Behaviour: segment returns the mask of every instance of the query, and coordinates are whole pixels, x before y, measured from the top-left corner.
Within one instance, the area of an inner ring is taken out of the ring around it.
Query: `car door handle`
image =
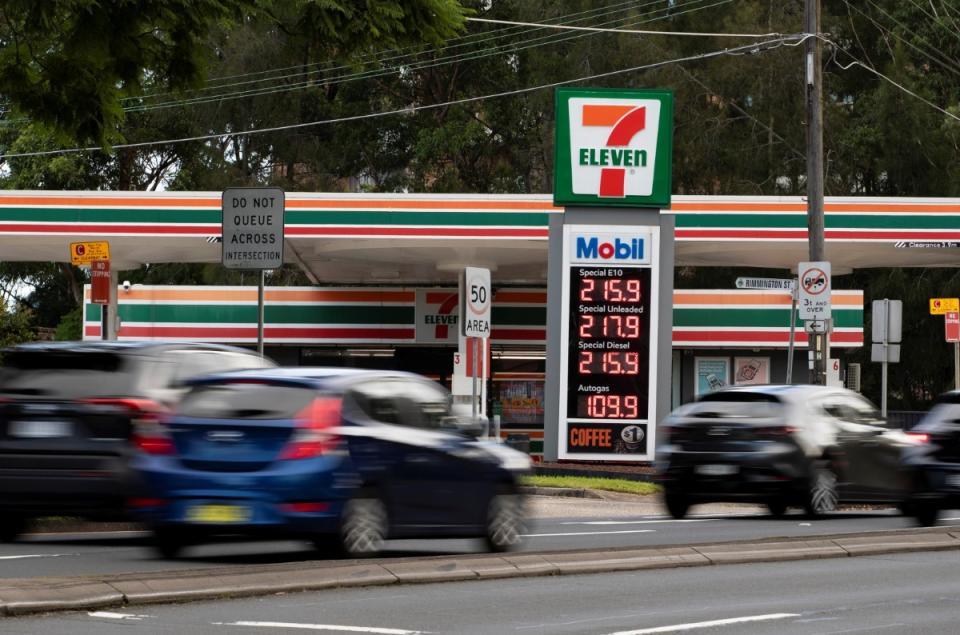
[[[426,464],[430,462],[430,457],[423,455],[411,455],[406,457],[406,462],[410,464]]]

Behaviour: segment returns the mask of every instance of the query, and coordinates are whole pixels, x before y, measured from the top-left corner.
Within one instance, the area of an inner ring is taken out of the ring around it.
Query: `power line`
[[[197,92],[283,79],[305,75],[349,69],[349,65],[332,66],[328,61],[220,77],[208,81],[212,82],[293,70],[300,70],[296,73],[205,87],[192,92]],[[452,40],[459,43],[440,47],[431,52],[442,52],[544,29],[544,26],[533,29],[508,28],[471,34]],[[432,51],[416,46],[411,46],[404,49],[391,49],[370,54],[356,60],[364,64],[413,58]],[[626,10],[622,7],[632,7],[636,0],[627,0],[623,2],[594,9],[550,18],[550,20],[569,20],[571,23],[599,17]],[[123,101],[153,98],[177,93],[164,92],[162,93],[149,93],[139,96],[126,97]],[[657,4],[661,4],[663,0],[650,0],[632,8],[638,9]],[[662,8],[653,10],[646,15],[669,9]],[[326,66],[315,70],[303,71],[316,66]],[[706,0],[691,0],[695,2],[702,2]]]
[[[938,58],[904,38],[891,29],[880,23],[874,18],[849,2],[849,0],[843,0],[846,5],[860,14],[872,23],[883,33],[891,35],[919,53],[933,61],[947,70],[956,73],[960,72],[957,68],[951,68],[950,62],[945,62]],[[920,39],[926,42],[924,38],[917,36]]]
[[[465,61],[471,61],[496,55],[511,54],[545,45],[551,45],[596,34],[592,32],[559,37],[545,36],[526,41],[523,45],[513,45],[478,51],[472,51],[434,60],[427,60],[404,65],[368,70],[337,77],[329,78],[325,81],[342,83],[363,79],[371,79],[395,73],[401,70],[418,71]],[[202,104],[225,100],[259,96],[304,89],[316,85],[313,79],[282,86],[268,86],[246,90],[204,95],[154,104],[146,104],[124,107],[124,112],[146,112],[173,107]],[[734,0],[719,0],[710,5],[693,7],[669,16],[661,16],[644,20],[634,21],[630,24],[642,24],[701,10],[732,2]],[[690,4],[707,0],[693,0]],[[623,22],[622,18],[610,22]],[[654,11],[643,16],[651,15]]]
[[[902,91],[915,98],[943,114],[955,120],[960,121],[960,116],[950,112],[911,90],[884,74],[858,59],[851,53],[834,42],[821,37],[826,42],[830,44],[840,51],[849,56],[852,60],[850,64],[844,65],[837,61],[835,62],[841,70],[847,70],[854,66],[859,66],[888,82]]]
[[[231,132],[227,132],[172,139],[114,145],[113,149],[135,148],[232,138],[237,136],[259,134],[356,121],[417,112],[422,111],[528,93],[551,88],[604,78],[627,73],[654,69],[674,64],[695,61],[744,52],[758,52],[786,45],[791,46],[799,45],[811,36],[807,35],[799,38],[793,37],[783,37],[755,43],[643,65],[530,87],[473,97],[469,97],[432,104],[309,122]],[[25,157],[46,156],[89,151],[102,151],[101,147],[77,147],[55,150],[0,154],[0,160]]]
[[[783,35],[779,33],[754,34],[694,32],[646,30],[622,29],[610,29],[591,27],[584,27],[565,25],[546,25],[539,23],[535,23],[479,18],[467,18],[467,21],[520,26],[532,26],[557,29],[627,34],[654,35],[665,35],[691,37],[720,37],[743,38],[762,38],[777,37]]]

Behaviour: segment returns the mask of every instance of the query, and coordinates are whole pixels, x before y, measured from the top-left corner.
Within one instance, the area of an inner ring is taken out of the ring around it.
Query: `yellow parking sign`
[[[91,242],[75,242],[70,244],[71,263],[76,266],[87,265],[94,261],[106,260],[110,260],[109,245],[108,241],[93,241]]]
[[[929,300],[930,304],[930,315],[942,315],[953,312],[954,313],[960,311],[960,299],[956,298],[932,298]]]

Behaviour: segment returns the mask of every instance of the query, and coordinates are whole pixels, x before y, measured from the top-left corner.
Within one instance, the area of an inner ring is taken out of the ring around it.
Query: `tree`
[[[0,93],[23,115],[48,127],[65,143],[94,143],[105,148],[123,138],[119,131],[125,100],[141,95],[145,89],[176,91],[199,86],[211,58],[206,40],[215,26],[225,22],[241,23],[248,19],[271,21],[275,28],[294,33],[307,44],[308,62],[333,56],[343,58],[376,45],[390,47],[410,42],[440,42],[463,27],[464,12],[455,0],[384,0],[360,2],[348,0],[299,0],[295,3],[265,0],[141,0],[98,2],[79,0],[8,0],[0,5]]]
[[[5,306],[0,306],[0,348],[35,339],[31,328],[32,316],[30,310],[25,306],[18,304],[12,310]]]

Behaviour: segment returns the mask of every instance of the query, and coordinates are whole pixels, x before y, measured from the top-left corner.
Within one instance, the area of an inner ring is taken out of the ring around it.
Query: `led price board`
[[[650,371],[652,363],[651,334],[656,332],[656,293],[654,271],[650,254],[653,244],[650,228],[602,228],[602,233],[592,233],[574,225],[566,232],[565,277],[563,288],[565,357],[560,388],[565,391],[565,426],[561,426],[563,456],[574,458],[605,458],[609,460],[649,459],[652,452],[651,425],[655,380]]]

